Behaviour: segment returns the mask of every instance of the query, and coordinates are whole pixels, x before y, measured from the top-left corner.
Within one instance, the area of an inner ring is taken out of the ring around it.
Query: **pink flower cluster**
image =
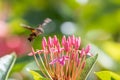
[[[44,62],[45,66],[48,71],[49,75],[51,75],[52,79],[54,80],[58,79],[67,80],[74,80],[78,79],[78,75],[79,77],[81,73],[85,66],[86,62],[86,56],[89,55],[91,56],[90,51],[89,53],[90,49],[90,45],[86,45],[88,46],[85,48],[80,49],[81,42],[81,38],[79,37],[75,37],[74,35],[70,36],[67,37],[67,39],[64,35],[60,44],[60,42],[56,36],[56,34],[53,38],[49,37],[47,41],[45,37],[43,37],[42,42],[42,50],[39,50],[35,52],[34,51],[28,55],[30,55],[30,56],[34,55],[35,57],[35,54],[41,55],[43,53],[44,57],[43,55],[44,58],[42,58]]]

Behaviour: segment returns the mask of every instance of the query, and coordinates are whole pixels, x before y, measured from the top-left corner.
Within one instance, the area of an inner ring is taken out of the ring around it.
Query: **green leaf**
[[[120,80],[120,76],[110,71],[102,71],[98,72],[95,72],[95,74],[98,75],[96,76],[100,78],[100,80]]]
[[[12,54],[4,56],[1,58],[0,59],[0,80],[7,80],[10,72],[15,62],[16,58],[16,57],[15,53],[12,53]]]
[[[95,56],[88,58],[87,58],[85,67],[81,74],[80,78],[78,79],[81,80],[85,80],[87,77],[89,73],[96,61],[98,56],[98,54],[95,55]]]
[[[34,79],[35,80],[51,80],[46,78],[45,78],[38,73],[32,70],[28,71],[33,75]]]

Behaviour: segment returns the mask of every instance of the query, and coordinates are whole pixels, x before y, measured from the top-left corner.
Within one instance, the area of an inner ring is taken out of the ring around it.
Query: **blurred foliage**
[[[101,80],[119,80],[120,78],[120,76],[114,73],[115,72],[107,71],[101,71],[99,72],[95,72],[95,73],[100,79]]]
[[[44,27],[45,33],[35,39],[32,43],[33,47],[36,49],[40,49],[41,47],[41,40],[43,36],[56,35],[54,34],[58,35],[58,38],[61,38],[62,34],[67,35],[61,31],[61,25],[65,22],[71,22],[75,24],[74,28],[77,30],[72,34],[75,34],[76,36],[80,36],[84,38],[89,42],[91,42],[95,44],[105,51],[107,53],[103,56],[105,57],[105,55],[110,58],[107,60],[107,58],[105,59],[109,62],[107,64],[111,63],[111,61],[109,61],[109,59],[116,64],[115,64],[113,69],[110,69],[103,66],[104,65],[99,66],[99,69],[96,70],[103,70],[105,69],[114,70],[118,73],[120,73],[120,69],[118,68],[120,65],[120,57],[119,59],[120,52],[119,47],[120,49],[120,0],[32,0],[34,1],[26,0],[0,0],[0,21],[6,22],[8,30],[7,35],[4,36],[6,37],[10,37],[8,36],[14,35],[19,36],[24,35],[25,38],[27,38],[30,33],[31,32],[25,29],[20,26],[21,23],[28,25],[35,28],[36,27],[44,21],[44,19],[48,17],[52,19],[54,21]],[[3,30],[2,30],[1,26],[3,25],[0,25],[1,34]],[[21,67],[21,69],[24,68],[25,65]],[[69,28],[65,31],[69,31],[70,30]],[[3,37],[2,38],[0,37],[1,41]],[[27,58],[24,60],[27,61]]]
[[[120,43],[119,43],[108,41],[109,42],[105,42],[103,45],[103,47],[108,54],[114,59],[119,62],[120,60]]]

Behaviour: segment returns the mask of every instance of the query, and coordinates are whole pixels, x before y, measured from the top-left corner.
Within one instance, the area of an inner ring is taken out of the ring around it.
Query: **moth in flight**
[[[35,37],[39,36],[39,35],[44,33],[44,31],[43,27],[52,21],[50,18],[46,18],[43,23],[38,26],[37,28],[33,28],[29,26],[23,24],[20,26],[22,26],[27,29],[31,31],[31,33],[28,38],[28,39],[30,42],[33,41]]]

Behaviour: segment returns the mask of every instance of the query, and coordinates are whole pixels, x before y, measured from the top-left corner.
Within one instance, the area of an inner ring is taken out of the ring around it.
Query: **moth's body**
[[[45,19],[43,24],[41,25],[40,23],[39,27],[35,28],[29,27],[31,26],[22,25],[23,27],[29,30],[31,30],[32,33],[29,35],[28,40],[31,42],[35,37],[39,36],[39,35],[44,33],[43,27],[48,23],[51,22],[51,19],[47,18],[48,19]]]
[[[36,37],[39,36],[39,35],[44,33],[44,30],[41,28],[35,28],[35,29],[31,31],[33,32],[29,35],[28,40],[31,41]]]

